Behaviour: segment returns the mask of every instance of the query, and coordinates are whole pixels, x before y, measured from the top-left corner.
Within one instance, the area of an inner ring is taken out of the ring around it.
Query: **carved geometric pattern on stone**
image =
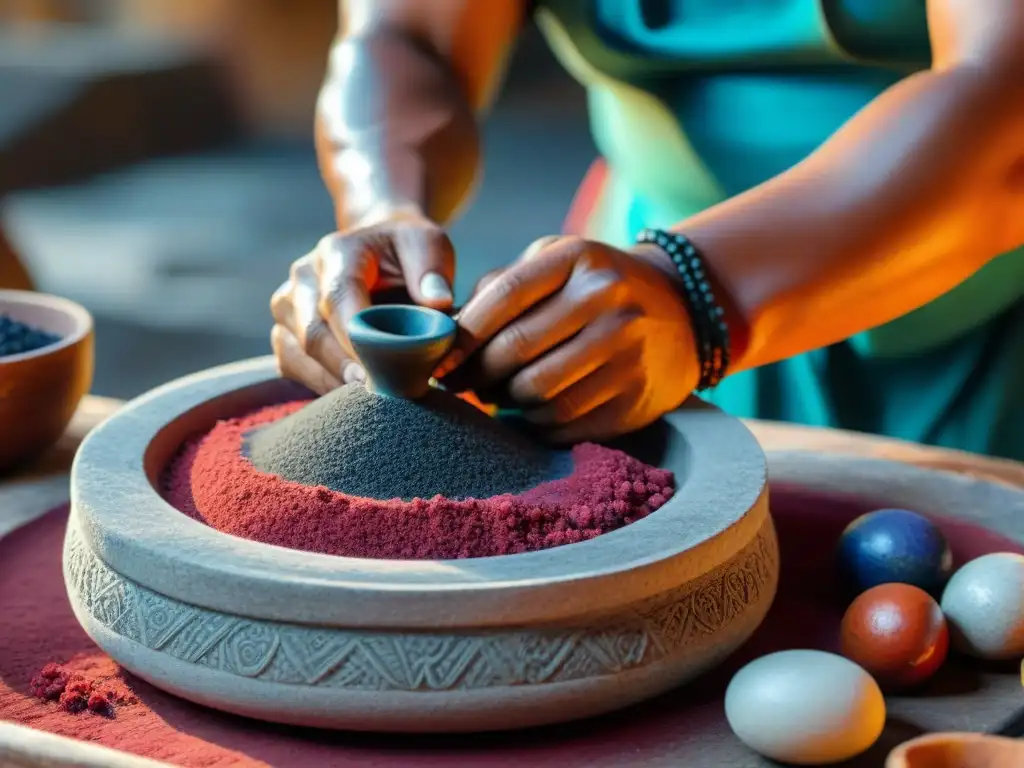
[[[91,618],[116,634],[177,659],[236,675],[272,682],[360,690],[437,691],[565,682],[609,675],[645,666],[692,646],[702,645],[750,611],[765,608],[779,571],[774,527],[768,521],[750,544],[726,565],[672,591],[584,627],[515,629],[475,634],[407,633],[337,630],[250,619],[191,606],[138,585],[112,570],[85,545],[73,523],[69,528],[64,558],[67,584]]]

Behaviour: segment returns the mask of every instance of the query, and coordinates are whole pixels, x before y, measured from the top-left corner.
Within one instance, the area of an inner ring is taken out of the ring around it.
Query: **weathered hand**
[[[537,240],[509,269],[489,275],[459,314],[460,337],[454,350],[437,371],[449,388],[487,392],[499,387],[530,421],[546,430],[557,443],[607,439],[641,428],[682,403],[699,381],[699,368],[690,322],[675,283],[675,271],[666,256],[651,248],[623,251],[603,244],[570,237]]]
[[[356,313],[370,305],[372,295],[385,290],[404,288],[415,303],[444,311],[451,308],[455,258],[450,240],[437,224],[416,215],[395,215],[377,224],[327,236],[311,252],[293,263],[288,280],[276,291],[271,300],[271,308],[275,323],[270,337],[281,375],[301,382],[321,395],[344,383],[362,379],[366,376],[348,341],[346,330],[348,320]]]

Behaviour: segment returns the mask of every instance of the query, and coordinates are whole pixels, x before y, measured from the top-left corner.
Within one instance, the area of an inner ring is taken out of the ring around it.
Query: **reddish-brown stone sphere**
[[[841,653],[862,667],[874,677],[881,687],[892,690],[909,687],[922,683],[936,672],[945,660],[949,645],[949,633],[943,613],[935,600],[920,588],[907,584],[891,583],[873,587],[857,597],[845,613],[841,627]]]

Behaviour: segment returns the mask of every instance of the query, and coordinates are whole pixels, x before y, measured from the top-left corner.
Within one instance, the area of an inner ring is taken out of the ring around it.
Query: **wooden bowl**
[[[61,337],[57,343],[29,352],[0,358],[0,471],[35,458],[55,443],[70,421],[81,399],[91,387],[94,366],[93,321],[88,311],[74,302],[54,296],[26,291],[0,291],[0,314]]]
[[[72,508],[64,550],[64,574],[71,605],[86,632],[112,658],[142,679],[192,701],[247,716],[299,725],[378,731],[475,731],[508,729],[570,720],[609,711],[667,691],[721,662],[753,633],[767,613],[778,583],[778,548],[769,511],[765,455],[743,423],[697,400],[633,437],[628,453],[675,472],[677,492],[662,508],[632,524],[584,542],[523,554],[456,560],[392,560],[339,557],[282,548],[223,534],[172,508],[155,489],[163,469],[186,438],[209,429],[217,420],[310,394],[279,378],[273,359],[265,358],[215,369],[171,383],[129,404],[90,434],[77,454],[72,474]]]
[[[1024,765],[1024,742],[1010,738],[970,733],[938,733],[920,737],[904,743],[891,752],[884,768],[1017,768]]]

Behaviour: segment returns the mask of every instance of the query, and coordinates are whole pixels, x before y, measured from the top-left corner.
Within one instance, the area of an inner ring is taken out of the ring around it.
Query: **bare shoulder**
[[[927,0],[929,25],[935,66],[949,66],[967,62],[1018,75],[1024,71],[1024,3],[1019,0]]]
[[[463,84],[474,107],[481,108],[490,101],[497,81],[504,69],[509,53],[522,28],[529,6],[527,0],[380,0],[339,0],[339,34],[341,38],[361,37],[384,29],[399,31],[426,45],[447,61],[454,73]]]

